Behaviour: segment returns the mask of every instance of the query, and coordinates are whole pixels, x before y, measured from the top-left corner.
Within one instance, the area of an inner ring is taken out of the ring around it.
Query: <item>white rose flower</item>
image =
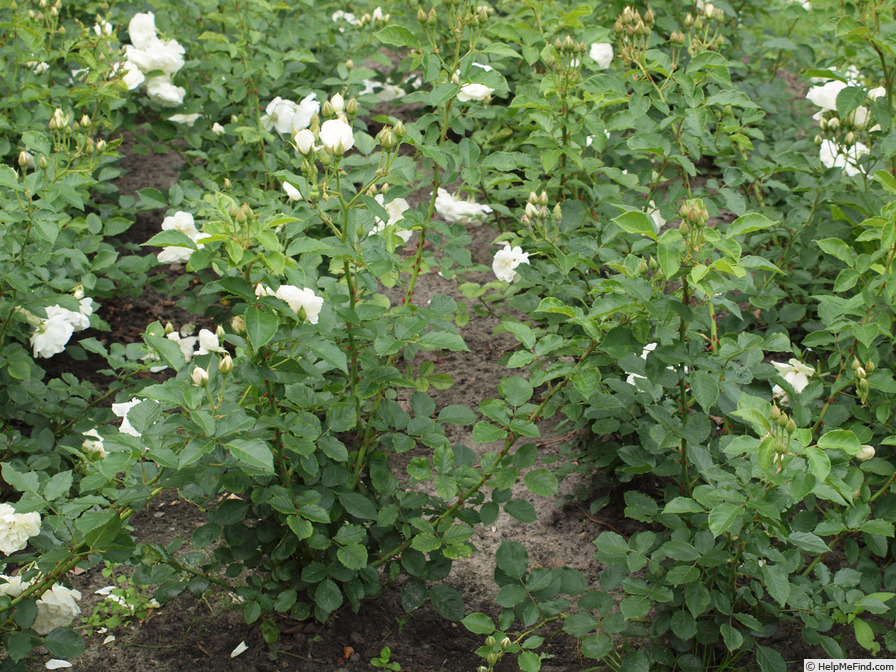
[[[164,107],[176,107],[182,104],[186,91],[183,87],[175,86],[167,75],[162,76],[150,77],[145,80],[147,96],[154,102]]]
[[[80,608],[76,601],[82,597],[80,592],[56,584],[49,590],[45,592],[37,602],[37,617],[31,628],[40,635],[47,635],[58,627],[65,627],[81,612]]]
[[[48,319],[42,320],[38,329],[30,338],[34,357],[49,358],[64,351],[65,347],[74,331],[74,327],[69,319],[64,314],[56,314],[50,318],[48,313]]]
[[[354,139],[352,129],[350,125],[341,119],[331,119],[322,124],[319,134],[319,138],[324,148],[336,155],[342,155],[353,147],[354,143]]]
[[[595,61],[601,69],[608,69],[614,56],[613,46],[609,43],[591,43],[589,55],[591,59]]]
[[[172,39],[165,42],[155,37],[146,48],[138,49],[131,45],[125,47],[127,60],[136,65],[145,74],[155,71],[161,71],[170,76],[180,70],[184,65],[184,58],[185,48],[176,41]]]
[[[642,348],[641,358],[646,361],[648,355],[656,349],[658,343],[654,342],[646,345]],[[636,386],[636,379],[646,379],[646,377],[635,373],[631,373],[626,377],[626,382],[631,385]]]
[[[319,319],[319,314],[323,305],[323,298],[316,296],[312,289],[305,288],[301,289],[292,285],[281,285],[276,291],[274,295],[278,298],[286,302],[297,315],[300,315],[300,311],[304,310],[307,320],[312,324],[317,324]]]
[[[860,174],[859,159],[863,156],[869,153],[868,147],[860,142],[848,148],[840,146],[830,139],[826,139],[821,142],[819,152],[820,160],[823,165],[828,168],[836,167],[840,168],[850,177]]]
[[[154,20],[154,13],[136,13],[129,23],[128,32],[132,44],[139,49],[145,48],[152,40],[156,38],[156,30]]]
[[[338,10],[333,13],[331,18],[333,22],[337,22],[342,19],[351,25],[356,25],[358,21],[356,17],[353,13],[346,12],[343,10]]]
[[[255,294],[257,298],[260,298],[268,296],[275,296],[275,293],[269,286],[258,283],[255,288]]]
[[[31,61],[27,61],[26,66],[30,68],[36,74],[42,74],[47,72],[50,67],[48,63],[44,62]]]
[[[265,114],[261,118],[261,122],[264,129],[269,131],[274,129],[283,134],[293,134],[300,130],[308,128],[311,122],[313,115],[319,112],[320,106],[315,99],[316,94],[312,93],[299,103],[277,97],[268,104],[265,110]]]
[[[504,248],[496,253],[493,262],[493,271],[498,279],[507,282],[514,282],[521,276],[514,270],[521,264],[528,264],[528,253],[523,253],[522,249],[518,246],[512,247],[506,243]]]
[[[11,505],[6,503],[0,503],[0,549],[4,554],[9,555],[25,548],[30,537],[36,536],[40,533],[41,521],[39,512],[32,512],[23,514],[17,513]]]
[[[186,362],[190,362],[194,354],[194,348],[198,340],[198,338],[194,336],[183,337],[176,332],[172,332],[167,335],[168,339],[177,342],[184,357]]]
[[[194,385],[202,387],[208,385],[209,379],[209,375],[207,370],[197,366],[193,370],[191,373],[191,379]]]
[[[119,71],[123,72],[122,80],[130,91],[139,87],[145,80],[145,76],[136,64],[126,60],[113,66],[113,73],[118,74]]]
[[[811,87],[805,97],[823,110],[836,110],[836,100],[837,96],[841,90],[847,87],[846,83],[836,80],[832,80],[821,86]]]
[[[886,95],[886,88],[882,86],[871,89],[868,92],[867,97],[873,100],[882,97]]]
[[[659,210],[656,206],[654,201],[650,200],[646,213],[653,221],[656,233],[658,234],[662,228],[667,222],[663,217]]]
[[[111,407],[112,412],[117,416],[123,419],[119,431],[139,438],[142,435],[129,423],[128,414],[130,409],[139,404],[141,400],[135,397],[128,402],[117,403],[113,403]]]
[[[307,155],[316,149],[314,142],[315,140],[313,132],[309,129],[302,129],[295,133],[294,140],[297,150],[303,155]]]
[[[0,595],[4,595],[13,598],[17,597],[23,593],[30,584],[24,582],[20,576],[12,576],[0,575],[0,581],[5,582],[0,584]]]
[[[214,134],[219,135],[223,134],[225,133],[225,129],[220,123],[216,122],[212,125],[211,129]]]
[[[207,329],[201,329],[198,336],[198,344],[199,346],[195,354],[198,355],[204,355],[213,352],[223,353],[227,351],[220,345],[217,334]]]
[[[82,449],[87,453],[94,456],[98,459],[103,459],[108,456],[108,452],[104,448],[104,440],[95,428],[82,433],[86,437],[93,437],[82,441]]]
[[[446,221],[450,223],[457,222],[464,224],[471,224],[492,212],[492,207],[468,201],[461,200],[443,188],[439,188],[435,203],[436,212]]]
[[[800,393],[805,389],[809,382],[809,378],[815,373],[814,368],[807,366],[795,358],[791,358],[787,363],[775,362],[770,362],[777,370],[779,375],[792,386],[795,392]],[[772,390],[773,397],[780,400],[785,404],[789,404],[789,398],[786,391],[776,384]]]
[[[301,192],[294,186],[288,182],[284,181],[282,186],[287,195],[289,201],[299,201],[303,200]]]
[[[167,120],[174,123],[185,124],[189,127],[193,127],[195,123],[201,116],[199,113],[193,113],[191,114],[178,114],[168,117]]]
[[[161,230],[178,230],[185,234],[195,243],[198,249],[203,249],[204,245],[197,242],[205,236],[197,229],[192,214],[184,211],[178,211],[173,215],[165,218],[161,226]],[[176,246],[166,246],[158,253],[157,258],[160,263],[186,263],[194,250],[186,247]]]
[[[376,194],[375,199],[387,212],[389,216],[388,222],[384,222],[378,217],[375,218],[375,226],[369,235],[375,235],[380,233],[384,230],[386,226],[395,225],[403,219],[403,213],[410,207],[407,201],[402,198],[397,198],[384,205],[384,194]],[[413,231],[404,229],[398,229],[394,233],[406,243],[407,243],[413,235]]]
[[[468,82],[462,85],[461,89],[457,95],[457,100],[462,102],[475,101],[485,101],[489,99],[494,89],[482,84]],[[491,66],[479,64],[474,62],[472,65],[487,71],[494,70]]]

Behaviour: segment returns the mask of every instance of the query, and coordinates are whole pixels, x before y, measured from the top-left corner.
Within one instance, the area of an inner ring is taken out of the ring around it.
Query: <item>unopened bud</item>
[[[823,143],[823,139],[821,135],[817,134],[814,138],[814,143],[818,146],[819,146]]]
[[[855,370],[855,374],[857,378],[862,379],[863,379],[867,378],[867,374],[866,370],[862,367],[860,367]]]
[[[438,17],[434,6],[430,11],[427,18],[427,23],[431,25],[435,25],[437,23]]]
[[[560,203],[557,203],[554,207],[552,212],[554,224],[560,224],[562,220],[562,209]]]
[[[850,146],[855,144],[855,133],[851,131],[846,134],[845,140],[845,144]]]
[[[418,22],[423,23],[427,22],[427,13],[422,7],[418,7],[417,14],[417,18]]]
[[[870,374],[874,372],[876,370],[876,366],[873,361],[869,360],[865,365],[865,367],[866,371]]]
[[[407,131],[405,125],[400,119],[393,127],[393,132],[398,140],[402,140],[407,135]]]
[[[770,412],[770,416],[773,421],[777,421],[777,419],[781,417],[781,410],[777,405],[773,405]]]
[[[379,132],[376,137],[383,149],[390,150],[396,145],[396,140],[393,132],[391,128],[385,125]]]
[[[776,425],[781,428],[785,428],[790,420],[790,419],[786,414],[782,412],[775,420]]]
[[[231,326],[234,332],[238,334],[242,334],[246,333],[246,324],[245,319],[241,316],[234,316],[231,321]]]
[[[248,221],[248,212],[247,214],[248,205],[244,202],[237,211],[235,218],[238,223],[243,224]]]
[[[82,127],[88,127],[91,125],[91,121],[88,115],[84,114],[81,119],[80,123]]]
[[[505,636],[501,641],[500,645],[502,649],[502,650],[506,651],[511,647],[512,643],[509,637]]]
[[[527,202],[525,209],[525,213],[530,219],[534,219],[538,217],[538,208],[535,204],[531,202]]]
[[[690,232],[690,227],[686,219],[682,219],[679,225],[679,230],[682,236],[687,237]]]
[[[171,321],[167,322],[164,328],[164,333],[166,336],[171,333],[175,332],[175,328],[171,322],[169,322]]]
[[[863,444],[860,449],[855,456],[857,460],[862,461],[866,461],[874,457],[876,452],[874,447],[870,445]]]
[[[191,374],[191,378],[194,385],[203,387],[208,385],[209,380],[209,376],[208,372],[204,369],[198,366],[193,369]]]
[[[23,149],[18,156],[18,164],[22,169],[29,168],[34,168],[35,164],[33,155]]]
[[[788,420],[785,429],[788,434],[792,434],[796,431],[797,427],[795,422],[792,418]]]
[[[491,635],[489,635],[485,640],[485,646],[489,647],[490,648],[494,647],[497,643],[495,638]]]
[[[685,18],[684,22],[686,27],[691,27],[694,23],[694,17],[690,14],[692,13],[688,12]]]
[[[358,105],[357,100],[353,97],[351,97],[346,104],[345,110],[348,114],[353,116],[358,113]]]
[[[835,131],[839,129],[840,125],[840,121],[838,117],[834,117],[829,120],[827,125],[828,129]]]
[[[489,667],[493,667],[497,663],[498,659],[498,655],[493,652],[486,655],[486,660],[489,666]]]
[[[330,101],[325,101],[321,107],[321,112],[324,117],[331,117],[335,116],[336,112],[333,105]]]
[[[38,164],[42,169],[46,169],[48,165],[48,161],[46,157],[45,156],[41,156],[38,161]]]
[[[345,111],[345,103],[344,99],[342,95],[336,92],[331,98],[329,102],[335,114],[340,114]]]
[[[233,362],[232,358],[230,354],[225,354],[223,358],[219,361],[219,371],[225,376],[232,372],[233,368]]]
[[[223,180],[223,186],[225,190],[229,190],[232,188],[232,184],[229,178],[225,177]]]

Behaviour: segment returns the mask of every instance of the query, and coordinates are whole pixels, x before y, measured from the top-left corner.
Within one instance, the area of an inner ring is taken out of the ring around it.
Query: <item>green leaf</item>
[[[761,569],[762,574],[766,589],[771,597],[781,606],[785,606],[790,594],[791,588],[786,570],[782,566],[766,564]]]
[[[337,558],[342,565],[351,570],[360,570],[367,566],[368,558],[368,553],[366,548],[360,544],[353,544],[337,549]]]
[[[819,247],[825,252],[845,263],[848,267],[854,267],[856,259],[856,253],[846,242],[838,238],[829,238],[816,241]]]
[[[265,442],[259,439],[246,440],[240,439],[234,439],[229,442],[228,446],[232,455],[245,464],[266,473],[274,473],[273,457],[273,453],[269,445]]]
[[[867,622],[857,617],[853,622],[856,640],[864,649],[876,652],[881,646],[875,642],[873,630]]]
[[[649,611],[651,604],[649,600],[645,597],[639,596],[630,596],[621,601],[619,607],[622,614],[628,620],[637,620],[645,616]]]
[[[7,483],[19,492],[29,492],[36,493],[39,486],[39,478],[36,472],[21,473],[16,470],[8,463],[4,462],[0,467],[3,478]]]
[[[663,508],[663,513],[670,514],[693,513],[701,513],[705,512],[704,507],[692,499],[684,497],[676,497]]]
[[[198,249],[196,244],[191,238],[181,231],[175,229],[171,229],[160,232],[141,245],[144,246],[156,246],[161,247],[172,246],[188,248],[194,250]]]
[[[476,414],[469,407],[459,404],[453,404],[445,407],[440,411],[438,418],[439,422],[444,424],[467,425],[472,424],[476,422]]]
[[[470,633],[488,635],[493,633],[496,629],[495,625],[490,617],[480,612],[473,612],[462,619],[462,623]]]
[[[534,494],[544,496],[549,496],[557,494],[559,486],[557,477],[551,472],[545,469],[536,469],[527,473],[524,477],[524,481],[527,488]]]
[[[770,227],[778,223],[769,219],[763,215],[758,213],[748,213],[733,221],[729,226],[725,233],[725,237],[728,239]]]
[[[682,252],[682,248],[680,239],[671,241],[665,239],[660,243],[658,249],[658,260],[664,275],[668,278],[674,277],[680,267]]]
[[[520,669],[524,672],[539,672],[541,665],[541,658],[535,653],[531,651],[524,651],[519,655],[518,662]]]
[[[720,630],[724,642],[729,651],[734,651],[740,648],[744,642],[743,637],[739,630],[738,630],[727,623],[722,623],[720,626]]]
[[[864,103],[867,95],[863,87],[847,86],[839,91],[836,98],[836,102],[837,116],[844,119],[852,112]]]
[[[6,650],[11,660],[16,661],[24,659],[31,652],[32,646],[32,638],[27,632],[13,632],[6,641]]]
[[[520,521],[526,523],[536,522],[537,518],[537,513],[535,507],[529,502],[525,500],[516,499],[508,501],[504,506],[504,509],[507,514]]]
[[[830,459],[824,451],[815,446],[809,446],[806,450],[805,455],[809,463],[809,467],[810,471],[818,481],[823,482],[829,474],[831,469],[831,464]]]
[[[803,551],[814,554],[826,553],[832,550],[818,535],[808,532],[804,532],[794,531],[789,535],[788,540],[798,548]]]
[[[277,317],[272,314],[254,307],[251,307],[246,310],[245,317],[246,328],[249,339],[252,345],[256,350],[267,344],[275,335],[279,326],[279,321]]]
[[[505,430],[487,421],[480,421],[474,426],[473,433],[473,441],[480,444],[503,440],[506,438],[507,434]]]
[[[377,510],[375,505],[368,497],[356,492],[343,492],[338,495],[339,503],[345,508],[348,513],[358,518],[370,520],[377,520]]]
[[[83,640],[80,635],[67,628],[57,628],[47,635],[43,642],[44,645],[53,656],[61,658],[76,658],[82,655],[85,648]]]
[[[462,619],[464,611],[464,605],[462,596],[456,589],[442,584],[437,584],[430,587],[429,597],[434,609],[444,618],[451,621],[458,621]]]
[[[280,592],[274,603],[274,609],[279,612],[282,613],[288,612],[295,604],[297,600],[297,591],[294,589],[288,589]]]
[[[328,578],[319,583],[314,591],[314,599],[315,603],[324,613],[328,614],[336,610],[342,605],[343,599],[342,593],[336,583]]]
[[[656,242],[657,236],[653,219],[644,212],[636,210],[631,210],[620,215],[612,219],[620,228],[629,233],[640,234],[646,236]]]
[[[313,527],[309,521],[297,516],[289,516],[287,519],[287,524],[291,530],[296,536],[300,540],[308,538],[312,535]]]
[[[708,413],[715,404],[719,396],[719,383],[718,376],[703,372],[694,372],[690,377],[690,385],[695,398],[703,410]]]
[[[707,610],[711,604],[711,597],[708,589],[703,583],[695,582],[687,585],[685,589],[685,604],[695,618],[697,618]]]
[[[528,566],[528,553],[526,548],[522,544],[512,541],[503,541],[495,555],[496,564],[499,569],[512,578],[522,578],[526,573]]]
[[[854,455],[861,450],[861,445],[859,440],[851,430],[838,429],[834,429],[821,436],[818,441],[818,447],[827,450],[837,449],[842,450],[849,455]]]
[[[713,507],[709,514],[709,529],[715,537],[730,529],[739,515],[741,511],[740,507],[731,503],[722,503]]]
[[[671,618],[671,629],[680,639],[687,641],[691,639],[696,635],[697,625],[692,615],[687,611],[682,610],[674,613]]]
[[[519,376],[511,376],[513,377],[503,378],[499,384],[498,390],[502,397],[513,407],[519,407],[529,401],[533,393],[533,386],[525,379]]]
[[[613,641],[611,637],[603,632],[595,636],[590,636],[582,640],[581,645],[581,651],[583,656],[593,659],[601,659],[613,650]]]
[[[44,487],[44,497],[51,502],[64,495],[68,495],[72,485],[73,479],[72,471],[68,470],[56,474],[49,479]]]
[[[761,672],[787,672],[787,666],[781,654],[773,648],[756,645],[756,658],[760,668]]]
[[[419,42],[414,34],[408,29],[399,25],[390,25],[374,33],[374,35],[381,43],[399,47],[406,47],[419,48]]]
[[[603,532],[593,543],[597,547],[599,560],[608,564],[615,564],[625,561],[629,551],[628,542],[620,535],[614,532]]]

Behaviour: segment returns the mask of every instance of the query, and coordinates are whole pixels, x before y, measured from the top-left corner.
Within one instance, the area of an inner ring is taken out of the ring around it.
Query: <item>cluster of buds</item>
[[[771,418],[779,428],[784,430],[788,435],[792,434],[796,431],[797,426],[793,418],[779,408],[777,404],[773,404],[770,413]]]
[[[355,98],[351,97],[347,102],[341,94],[335,93],[329,100],[324,102],[321,108],[322,115],[326,118],[336,118],[348,116],[353,117],[358,113],[358,104]]]
[[[503,655],[506,652],[511,648],[512,643],[509,637],[504,636],[499,643],[493,635],[489,635],[485,641],[485,647],[492,650],[485,656],[488,665],[478,667],[476,672],[489,672]]]
[[[679,225],[679,230],[685,241],[688,254],[692,256],[698,251],[703,242],[703,231],[710,216],[701,198],[686,199],[679,209],[679,213],[682,219]]]
[[[546,191],[542,190],[540,195],[533,191],[529,195],[525,208],[525,213],[522,218],[522,223],[529,226],[534,222],[542,223],[546,221],[549,216],[549,212],[547,207],[548,201],[548,197]]]
[[[71,115],[64,113],[60,108],[56,108],[48,124],[49,129],[54,130],[61,130],[70,131],[71,129],[69,125],[71,121]]]
[[[383,126],[377,134],[376,138],[382,148],[388,151],[400,145],[407,132],[403,122],[399,121],[393,126]]]
[[[784,467],[784,455],[793,455],[787,450],[791,435],[796,432],[797,426],[793,418],[779,408],[774,402],[770,413],[770,417],[774,424],[773,434],[769,434],[767,440],[773,441],[774,451],[771,461],[776,467],[777,472],[780,474]]]
[[[208,370],[196,365],[191,373],[191,379],[194,385],[201,387],[206,387],[209,385],[210,375]],[[218,367],[219,372],[226,377],[233,371],[233,361],[230,353],[226,353],[219,359]],[[219,326],[219,333],[223,333]]]
[[[625,39],[630,39],[637,35],[648,36],[655,21],[655,14],[649,7],[643,16],[635,9],[630,6],[626,6],[614,24],[614,31]]]
[[[231,203],[228,212],[231,218],[240,224],[244,224],[251,219],[255,217],[254,212],[248,204],[244,202],[238,207],[233,203]]]
[[[435,26],[438,20],[438,16],[435,7],[431,8],[429,12],[426,12],[422,7],[418,7],[417,14],[417,21],[424,25]]]
[[[381,7],[377,7],[372,13],[366,12],[359,17],[357,23],[358,27],[362,28],[368,25],[376,26],[388,22],[390,18],[390,14],[384,14]]]
[[[554,40],[553,45],[554,49],[561,55],[568,55],[573,58],[586,52],[588,48],[585,42],[580,42],[573,39],[570,35],[566,35],[563,39],[557,38]]]
[[[870,360],[863,365],[858,358],[854,358],[851,366],[853,371],[856,389],[859,397],[863,405],[867,404],[870,388],[870,384],[868,380],[868,376],[875,371],[875,364]]]

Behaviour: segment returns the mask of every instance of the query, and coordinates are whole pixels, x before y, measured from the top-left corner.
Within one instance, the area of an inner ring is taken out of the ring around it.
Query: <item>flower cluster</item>
[[[49,306],[45,309],[47,314],[47,318],[38,318],[24,311],[27,319],[37,329],[30,338],[34,356],[49,358],[64,351],[66,345],[74,332],[86,329],[90,326],[89,316],[94,312],[93,300],[87,297],[79,300],[80,312],[66,309],[58,305]]]
[[[194,325],[190,324],[184,325],[178,333],[170,323],[166,328],[166,338],[177,343],[186,362],[189,363],[194,357],[213,353],[226,353],[225,349],[219,343],[218,334],[208,329],[200,329],[198,336],[193,336]],[[168,368],[166,364],[150,367],[150,372],[157,373]],[[158,354],[151,352],[142,359],[152,361],[158,361]]]
[[[860,105],[842,119],[837,112],[837,100],[840,93],[848,87],[861,88],[860,73],[854,68],[847,68],[846,81],[832,80],[817,84],[808,90],[806,98],[821,109],[812,117],[818,122],[822,132],[832,137],[824,138],[817,136],[816,141],[819,146],[819,159],[826,168],[841,168],[849,177],[861,174],[859,159],[870,152],[868,146],[856,139],[856,134],[865,131],[872,132],[881,130],[879,125],[868,128],[871,115],[869,108],[865,105]],[[866,102],[885,95],[886,91],[884,87],[877,87],[865,92]]]
[[[81,611],[77,602],[81,597],[81,592],[55,584],[37,600],[37,616],[31,628],[40,635],[47,635],[58,627],[66,627]],[[6,581],[0,585],[0,594],[13,598],[20,595],[32,585],[27,582],[23,581],[21,577],[0,575],[0,580]]]
[[[40,513],[34,512],[19,514],[9,503],[0,503],[0,551],[7,555],[23,549],[27,546],[28,539],[39,534],[41,525]]]
[[[446,221],[450,223],[458,222],[464,224],[471,224],[484,217],[493,211],[490,206],[462,200],[453,195],[443,188],[439,188],[437,194],[435,205],[436,212]]]
[[[311,324],[318,324],[319,315],[323,305],[323,298],[316,295],[312,289],[305,288],[301,289],[293,285],[282,285],[275,291],[266,285],[258,284],[255,289],[256,297],[273,296],[286,302],[297,315],[301,316],[302,312]]]
[[[529,264],[528,253],[524,253],[519,245],[512,247],[506,243],[504,248],[495,253],[492,267],[495,274],[498,279],[506,282],[513,282],[519,279],[519,274],[515,269],[522,264]]]
[[[162,230],[178,230],[185,234],[195,243],[198,249],[203,249],[203,244],[197,242],[205,236],[196,227],[192,214],[184,211],[178,211],[173,215],[165,218],[161,226]],[[187,247],[175,246],[166,246],[157,256],[159,263],[184,263],[188,262],[193,250]]]
[[[144,83],[149,99],[164,107],[176,107],[182,104],[186,92],[184,88],[175,86],[170,78],[184,66],[184,47],[173,39],[164,41],[157,36],[153,13],[136,13],[129,23],[128,30],[132,44],[125,47],[126,60],[122,67],[125,71],[124,80],[129,89],[134,89]]]

